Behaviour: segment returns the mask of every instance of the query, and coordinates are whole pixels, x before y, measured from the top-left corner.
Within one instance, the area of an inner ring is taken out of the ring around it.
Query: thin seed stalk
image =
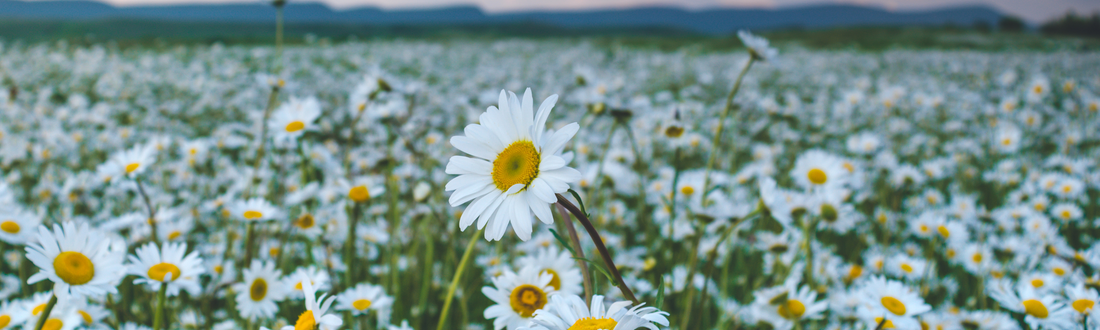
[[[134,180],[136,183],[138,191],[144,202],[147,208],[148,214],[148,222],[151,228],[152,241],[159,245],[159,237],[157,233],[157,227],[155,219],[155,215],[156,211],[151,202],[143,187],[143,185],[139,179],[135,177]]]
[[[58,299],[56,295],[52,295],[41,315],[38,320],[35,327],[36,330],[42,330],[46,322],[49,318],[50,313],[57,303]]]
[[[610,254],[598,232],[592,224],[588,216],[563,196],[560,194],[556,194],[558,204],[564,207],[578,219],[584,226],[604,261],[608,269],[615,278],[617,286],[625,297],[630,300],[635,304],[639,304],[640,302],[626,284],[614,263]]]
[[[755,60],[755,56],[750,56],[750,58],[739,74],[732,89],[727,96],[724,109],[722,114],[719,118],[718,125],[712,140],[712,148],[705,167],[702,193],[706,194],[709,188],[710,180],[709,174],[713,168],[717,153],[720,140],[726,120],[732,111],[733,107],[733,100],[741,85],[744,77]],[[704,206],[706,206],[706,199],[704,198]]]
[[[444,304],[437,326],[437,330],[443,330],[446,323],[448,312],[453,301],[455,292],[470,258],[477,242],[484,229],[479,229],[471,238],[463,255],[450,284]]]
[[[154,317],[153,330],[162,330],[164,323],[164,311],[166,303],[166,292],[168,287],[168,283],[161,283],[159,291],[157,295],[157,303],[155,312]]]
[[[585,258],[584,252],[579,240],[579,238],[569,214],[562,205],[558,205],[558,210],[564,220],[565,226],[570,236],[571,243],[574,248],[574,257],[583,275],[583,284],[585,295],[585,300],[587,304],[591,305],[591,298],[594,292],[591,274],[588,269],[587,264],[584,260]]]
[[[257,139],[258,146],[253,165],[253,170],[249,178],[248,189],[244,192],[247,194],[251,194],[255,184],[255,179],[263,159],[266,142],[267,125],[266,124],[270,117],[271,113],[275,107],[280,88],[277,82],[276,85],[272,86],[272,91],[269,96],[268,104],[263,115],[261,126],[261,132]]]
[[[813,277],[813,259],[812,242],[814,234],[814,228],[816,224],[813,217],[808,217],[803,220],[803,236],[804,234],[802,245],[805,255],[805,270],[804,268],[805,283],[813,289],[815,285]]]

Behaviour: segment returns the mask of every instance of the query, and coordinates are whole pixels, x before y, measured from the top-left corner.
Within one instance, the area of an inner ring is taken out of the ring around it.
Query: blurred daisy
[[[841,159],[824,151],[815,149],[805,152],[796,159],[794,166],[790,172],[791,178],[800,186],[806,189],[821,188],[838,188],[843,187],[847,180],[849,172],[843,167]]]
[[[13,303],[5,300],[0,302],[0,330],[10,329],[27,319],[28,313],[24,312],[18,302]]]
[[[341,189],[348,198],[355,202],[361,203],[369,201],[373,198],[379,196],[385,192],[385,187],[375,182],[377,180],[363,176],[354,178],[350,182],[342,179],[338,181],[338,183]]]
[[[738,36],[744,45],[748,48],[751,55],[754,59],[764,61],[774,60],[778,55],[778,51],[770,46],[767,39],[757,36],[746,30],[738,30]]]
[[[154,144],[137,145],[130,149],[116,153],[110,158],[100,174],[106,181],[110,181],[114,178],[119,177],[125,177],[132,178],[136,177],[142,173],[156,161],[157,150]]]
[[[229,205],[229,209],[233,217],[243,221],[265,221],[273,219],[281,215],[279,210],[269,202],[262,198],[253,198],[246,201],[236,201]]]
[[[529,265],[537,268],[542,272],[549,273],[552,277],[549,285],[556,291],[572,294],[580,294],[582,291],[581,283],[583,279],[582,275],[576,265],[576,261],[568,251],[559,251],[556,246],[552,245],[551,246],[537,250],[531,255],[525,256],[518,259],[517,263],[521,268]]]
[[[276,270],[274,262],[267,261],[253,260],[249,268],[242,270],[244,282],[233,285],[233,289],[238,293],[235,299],[238,311],[242,317],[250,319],[265,318],[271,318],[279,311],[276,302],[283,300],[286,287],[280,278],[281,274]]]
[[[819,319],[828,307],[828,302],[824,301],[817,302],[817,293],[813,291],[807,285],[796,289],[794,282],[790,282],[774,290],[762,290],[754,293],[755,298],[753,303],[757,313],[757,318],[770,324],[777,330],[791,330],[795,324],[807,319]]]
[[[389,316],[393,298],[385,294],[381,286],[363,283],[347,290],[336,297],[337,305],[335,309],[342,311],[350,311],[354,315],[363,315],[372,310],[376,312],[380,324],[384,324],[388,323]]]
[[[340,317],[326,313],[335,299],[335,297],[327,297],[325,293],[318,297],[316,296],[317,290],[310,283],[308,278],[303,277],[298,279],[303,285],[303,289],[305,296],[306,311],[299,315],[297,320],[294,326],[285,326],[281,330],[333,330],[337,329],[344,323]]]
[[[862,287],[862,307],[858,313],[867,321],[871,328],[875,328],[885,317],[885,324],[884,329],[919,329],[920,325],[915,316],[931,310],[930,306],[926,304],[917,293],[900,282],[886,279],[882,277],[875,276],[870,278]]]
[[[131,274],[139,277],[133,281],[137,284],[147,284],[152,291],[158,291],[163,283],[168,285],[166,293],[170,296],[177,296],[181,288],[188,291],[191,295],[197,295],[201,290],[199,283],[199,277],[204,271],[198,251],[193,251],[187,255],[187,243],[164,243],[162,248],[158,248],[157,243],[149,243],[137,249],[135,255],[130,255],[128,269]]]
[[[32,243],[26,247],[26,256],[40,270],[27,280],[32,284],[47,279],[54,283],[54,292],[60,300],[77,299],[88,296],[97,297],[117,292],[116,286],[127,271],[122,262],[124,257],[121,251],[111,251],[109,240],[99,232],[91,229],[86,223],[76,224],[72,222],[66,222],[60,225],[54,223],[52,231],[43,225],[38,226],[37,243]]]
[[[288,276],[287,279],[300,279],[294,283],[292,289],[289,293],[288,298],[296,300],[300,299],[305,296],[303,294],[304,286],[301,279],[309,279],[313,287],[319,290],[327,290],[329,287],[329,277],[327,272],[322,271],[315,266],[299,267],[295,272]],[[289,285],[291,283],[285,283]]]
[[[268,129],[273,132],[272,135],[276,143],[291,143],[295,141],[307,131],[313,129],[313,123],[321,114],[320,104],[315,97],[310,97],[303,99],[291,97],[289,102],[285,103],[275,110],[268,122]]]
[[[13,205],[8,206],[0,205],[0,241],[15,245],[20,245],[25,244],[32,239],[36,229],[41,223],[41,217],[35,214],[19,208]]]
[[[556,95],[549,96],[534,112],[531,90],[527,89],[521,101],[514,93],[501,91],[499,95],[499,108],[490,106],[479,118],[479,124],[466,125],[465,136],[452,137],[451,142],[456,148],[475,157],[452,156],[446,167],[446,174],[459,175],[446,184],[445,191],[453,191],[449,201],[452,207],[471,202],[461,215],[459,226],[464,230],[478,219],[477,228],[485,228],[485,238],[490,241],[502,239],[510,223],[519,238],[524,241],[531,238],[533,217],[547,224],[554,223],[550,205],[556,202],[555,194],[566,192],[570,185],[581,178],[580,172],[567,166],[568,157],[563,157],[562,150],[579,129],[579,125],[573,122],[556,131],[546,130],[547,120],[557,99]]]
[[[506,269],[502,275],[492,279],[493,287],[487,286],[482,288],[482,292],[496,304],[485,309],[484,314],[485,319],[492,319],[495,330],[505,329],[514,330],[527,325],[536,312],[544,307],[548,301],[548,294],[554,291],[549,285],[553,277],[549,273],[541,272],[533,266],[528,266],[521,269],[518,274]]]
[[[1096,305],[1100,300],[1100,296],[1095,289],[1085,287],[1084,283],[1078,283],[1073,286],[1066,286],[1065,291],[1069,305],[1077,314],[1077,320],[1087,315],[1096,315]]]

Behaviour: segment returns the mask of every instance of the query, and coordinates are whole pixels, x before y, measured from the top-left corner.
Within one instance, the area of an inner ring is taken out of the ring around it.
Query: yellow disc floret
[[[539,167],[541,159],[539,152],[531,141],[525,140],[520,140],[513,143],[499,153],[493,163],[493,169],[491,174],[495,185],[500,191],[506,191],[512,186],[516,184],[521,184],[525,188],[539,175]]]
[[[150,279],[161,281],[165,278],[167,274],[171,274],[171,279],[168,281],[172,281],[178,279],[180,275],[180,269],[176,265],[169,263],[160,263],[150,267],[147,273]]]
[[[93,278],[95,274],[95,267],[89,258],[80,252],[66,251],[59,254],[54,260],[53,264],[55,273],[64,281],[71,285],[81,285],[90,282]]]
[[[904,303],[897,299],[893,297],[887,296],[881,297],[881,303],[887,310],[896,315],[901,316],[906,314],[906,307]]]
[[[536,286],[524,284],[519,286],[512,290],[510,297],[510,304],[513,310],[521,316],[525,318],[530,318],[535,312],[543,307],[547,302],[547,296],[545,292]]]
[[[578,320],[566,330],[589,330],[612,329],[616,327],[617,323],[618,322],[611,318],[600,318],[586,317]]]
[[[254,301],[259,301],[263,300],[266,296],[268,287],[266,281],[261,278],[256,278],[253,282],[250,288],[250,298]]]
[[[814,185],[819,185],[823,184],[827,182],[827,176],[826,172],[821,169],[817,168],[813,168],[807,172],[807,177],[811,183],[816,184]]]

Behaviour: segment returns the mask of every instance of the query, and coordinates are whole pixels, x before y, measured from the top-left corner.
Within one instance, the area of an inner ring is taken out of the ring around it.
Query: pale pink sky
[[[771,8],[811,4],[834,3],[849,3],[871,5],[897,10],[921,9],[964,4],[988,4],[1004,12],[1016,15],[1032,22],[1040,22],[1063,15],[1069,10],[1073,10],[1080,14],[1089,14],[1100,11],[1100,0],[290,0],[297,1],[324,2],[335,8],[345,8],[363,6],[377,6],[385,8],[405,8],[432,7],[446,5],[476,5],[489,12],[501,12],[540,9],[551,10],[570,10],[590,8],[619,8],[649,5],[668,5],[696,9],[718,7],[752,7]],[[119,5],[179,3],[195,3],[246,2],[250,0],[100,0]]]

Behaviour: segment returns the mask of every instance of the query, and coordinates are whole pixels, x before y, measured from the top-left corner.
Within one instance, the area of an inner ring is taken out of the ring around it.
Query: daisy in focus
[[[546,224],[554,223],[549,205],[557,201],[555,194],[566,192],[570,184],[580,180],[582,173],[566,165],[572,156],[561,154],[566,144],[579,131],[579,125],[573,122],[556,131],[545,129],[551,111],[557,100],[557,94],[545,99],[535,112],[531,90],[527,89],[521,99],[513,93],[502,90],[498,96],[499,107],[491,106],[479,117],[479,123],[465,126],[465,136],[452,136],[451,145],[474,157],[452,156],[446,167],[446,174],[460,175],[446,183],[445,191],[453,191],[449,201],[452,207],[470,202],[460,217],[459,226],[463,231],[477,220],[477,227],[485,230],[485,238],[490,241],[501,240],[510,224],[519,238],[524,241],[530,239],[534,217]]]
[[[553,277],[549,273],[541,272],[533,266],[526,266],[517,273],[505,269],[503,274],[492,279],[493,287],[487,286],[482,288],[482,292],[495,303],[484,310],[484,318],[493,320],[494,330],[504,329],[515,330],[527,325],[536,312],[544,307],[548,302],[548,294],[554,292],[549,285]]]
[[[36,283],[47,279],[54,283],[54,292],[60,300],[67,300],[73,297],[78,299],[84,297],[98,297],[117,292],[116,285],[126,273],[126,269],[122,262],[124,257],[123,252],[112,250],[111,243],[105,236],[89,227],[86,223],[76,224],[70,221],[60,225],[54,223],[52,231],[44,225],[38,226],[37,242],[26,246],[26,256],[40,271],[28,278],[28,283]]]
[[[272,317],[279,311],[276,302],[284,300],[286,287],[281,278],[281,274],[276,270],[274,262],[263,262],[259,260],[253,260],[249,268],[242,270],[244,281],[233,285],[233,289],[237,293],[236,300],[237,308],[242,317],[251,319]]]
[[[139,277],[133,281],[138,284],[147,284],[152,291],[158,291],[161,285],[168,285],[166,293],[169,297],[179,295],[180,288],[186,290],[192,295],[198,294],[201,290],[199,283],[199,277],[204,271],[201,260],[196,250],[187,255],[187,243],[165,243],[162,248],[158,248],[156,243],[149,243],[136,249],[136,254],[129,256],[128,270],[132,274]]]

